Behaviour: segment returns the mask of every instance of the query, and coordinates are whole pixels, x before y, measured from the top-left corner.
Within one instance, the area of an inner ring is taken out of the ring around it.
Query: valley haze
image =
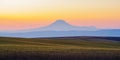
[[[103,36],[116,37],[120,37],[120,29],[99,29],[93,26],[87,26],[89,27],[83,26],[74,26],[68,23],[63,20],[56,20],[56,21],[49,25],[44,27],[31,29],[27,30],[19,31],[11,33],[12,32],[4,32],[6,33],[2,32],[1,31],[0,36],[13,37],[23,37],[28,38],[43,37],[61,37],[76,36]]]

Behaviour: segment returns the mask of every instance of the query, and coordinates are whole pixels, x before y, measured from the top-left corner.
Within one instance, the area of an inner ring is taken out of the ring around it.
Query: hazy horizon
[[[120,29],[120,0],[0,0],[0,31],[2,31],[9,30],[7,31],[14,30],[20,30],[36,28],[46,26],[50,24],[59,19],[62,19],[66,21],[72,25],[77,26],[94,26],[101,29]]]

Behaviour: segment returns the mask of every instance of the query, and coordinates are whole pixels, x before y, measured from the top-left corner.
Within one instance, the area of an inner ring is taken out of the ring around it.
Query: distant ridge
[[[41,38],[46,37],[44,38],[49,37],[64,37],[77,36],[97,36],[110,37],[120,37],[120,29],[115,30],[117,29],[112,30],[114,29],[110,30],[109,28],[109,30],[105,30],[91,31],[36,31],[28,32],[24,32],[10,33],[0,34],[0,36],[5,37],[20,37],[24,38],[22,37],[27,38],[34,38],[39,37]]]

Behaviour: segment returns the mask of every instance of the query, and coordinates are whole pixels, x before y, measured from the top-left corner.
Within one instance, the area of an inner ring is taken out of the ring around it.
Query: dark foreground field
[[[0,40],[0,60],[120,60],[120,38],[116,37],[111,37],[113,38],[109,37],[71,37],[63,38],[65,37],[57,38],[13,38],[1,37]]]

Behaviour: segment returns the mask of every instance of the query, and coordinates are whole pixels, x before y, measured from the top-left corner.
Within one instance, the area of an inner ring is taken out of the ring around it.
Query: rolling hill
[[[112,40],[111,37],[87,37],[83,36],[85,37],[67,37],[45,38],[20,38],[4,37],[0,37],[0,60],[89,60],[87,59],[92,60],[117,60],[115,59],[119,60],[120,58],[120,43],[119,39],[120,39],[119,37],[112,37]]]

